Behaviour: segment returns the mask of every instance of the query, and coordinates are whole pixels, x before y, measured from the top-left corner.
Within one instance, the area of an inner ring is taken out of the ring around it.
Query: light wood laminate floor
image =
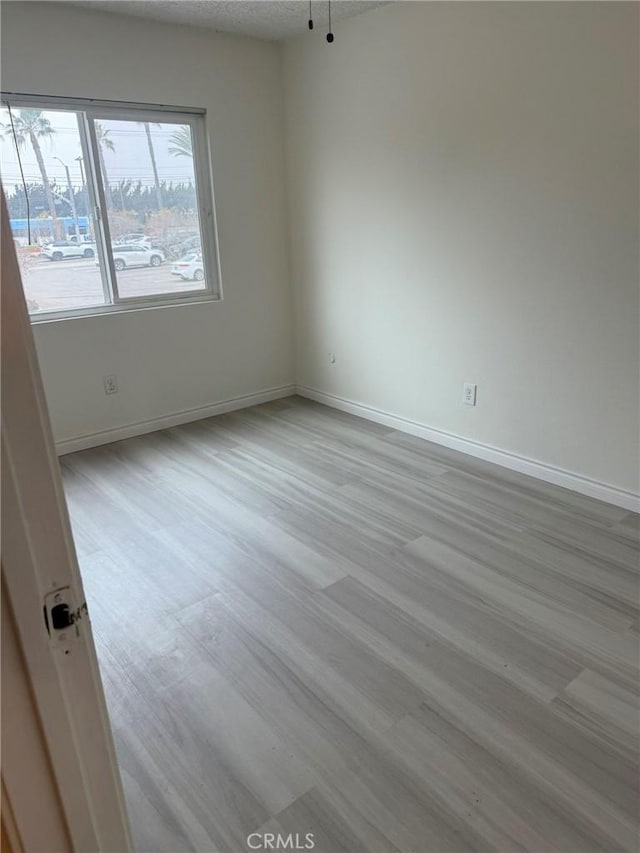
[[[315,850],[324,853],[456,853],[460,851],[637,851],[639,517],[620,509],[295,397],[67,456],[62,459],[64,479],[136,845],[139,851],[246,851],[250,833],[314,834]]]

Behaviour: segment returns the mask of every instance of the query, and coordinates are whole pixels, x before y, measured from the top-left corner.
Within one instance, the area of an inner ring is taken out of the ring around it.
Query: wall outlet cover
[[[477,390],[477,385],[472,383],[463,383],[463,403],[470,406],[476,406]]]
[[[103,377],[104,391],[106,395],[114,394],[118,392],[117,375],[109,375]]]

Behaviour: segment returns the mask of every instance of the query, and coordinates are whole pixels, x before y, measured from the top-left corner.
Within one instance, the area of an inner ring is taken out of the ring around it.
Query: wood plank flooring
[[[320,853],[403,853],[636,851],[638,847],[638,690],[639,516],[293,396],[265,405],[63,457],[63,474],[137,850],[143,853],[247,851],[250,833],[297,834],[300,846],[310,831]]]

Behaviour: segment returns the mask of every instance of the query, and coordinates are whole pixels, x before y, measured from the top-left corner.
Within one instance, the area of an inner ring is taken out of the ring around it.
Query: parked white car
[[[95,256],[95,244],[79,243],[67,241],[55,241],[44,246],[41,250],[41,254],[53,261],[60,261],[66,258],[78,257],[91,258]]]
[[[112,248],[115,270],[121,271],[126,268],[150,266],[155,267],[159,266],[166,260],[161,250],[148,248],[140,245],[114,245]]]
[[[201,253],[194,253],[186,255],[172,264],[171,274],[179,276],[184,280],[189,280],[202,281],[204,278],[204,267]]]

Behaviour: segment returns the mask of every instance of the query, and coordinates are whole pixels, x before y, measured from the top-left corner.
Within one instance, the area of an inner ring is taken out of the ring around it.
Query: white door
[[[88,615],[71,532],[40,374],[3,193],[1,200],[2,236],[1,273],[2,301],[2,564],[3,610],[9,641],[15,640],[15,654],[2,676],[10,681],[3,709],[8,726],[15,718],[26,741],[19,750],[16,736],[10,739],[3,719],[2,800],[11,815],[13,845],[31,853],[52,853],[63,850],[127,853],[132,850],[120,779]],[[20,716],[19,701],[31,706],[33,720]],[[47,842],[42,842],[43,827],[52,826]],[[19,691],[20,678],[30,689]]]

